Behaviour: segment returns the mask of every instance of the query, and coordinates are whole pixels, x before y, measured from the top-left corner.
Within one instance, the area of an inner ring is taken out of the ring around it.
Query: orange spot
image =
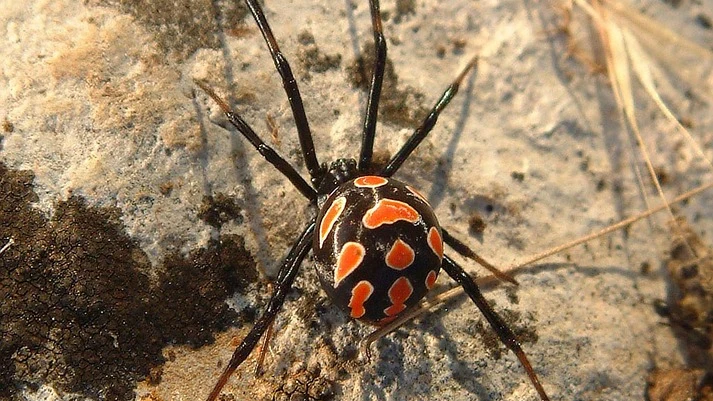
[[[395,281],[390,288],[388,292],[389,297],[392,303],[397,304],[403,303],[409,298],[413,291],[412,285],[407,277],[401,277]]]
[[[358,178],[354,180],[354,185],[357,187],[362,187],[375,188],[386,184],[389,181],[385,178],[377,176],[364,176]]]
[[[433,270],[428,273],[428,274],[425,281],[425,285],[428,290],[432,289],[437,279],[437,273]]]
[[[388,252],[385,259],[387,265],[391,268],[397,270],[403,270],[412,264],[415,258],[415,252],[408,244],[400,239],[397,239]]]
[[[406,308],[404,302],[410,297],[413,292],[413,288],[408,278],[404,277],[401,277],[393,283],[388,292],[388,295],[393,305],[385,309],[384,312],[387,316],[395,316]]]
[[[365,253],[365,248],[360,244],[356,242],[346,242],[343,246],[340,252],[335,270],[334,287],[336,288],[340,282],[355,270],[362,263]]]
[[[419,191],[412,187],[408,185],[406,185],[406,188],[416,197],[425,203],[430,206],[429,202],[427,200]]]
[[[382,199],[377,202],[375,206],[368,210],[365,214],[362,220],[364,226],[370,229],[374,229],[384,224],[392,224],[400,220],[404,220],[412,223],[416,223],[420,217],[419,213],[411,206],[403,202],[390,199]]]
[[[321,248],[327,236],[333,227],[338,218],[343,211],[346,203],[346,197],[340,197],[333,202],[325,213],[320,223],[319,236],[319,243]]]
[[[362,317],[366,312],[364,304],[372,294],[374,290],[373,286],[367,281],[361,281],[352,289],[352,293],[350,301],[348,305],[351,310],[351,317],[356,319]]]
[[[431,227],[428,233],[427,241],[430,248],[437,254],[441,260],[443,256],[443,241],[438,229],[434,226],[435,227]]]

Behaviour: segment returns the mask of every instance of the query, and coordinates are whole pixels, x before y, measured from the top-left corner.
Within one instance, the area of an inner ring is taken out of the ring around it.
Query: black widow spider
[[[376,54],[363,126],[362,141],[359,159],[338,159],[329,165],[318,162],[310,129],[298,87],[288,62],[281,52],[258,0],[245,0],[266,42],[288,97],[298,132],[302,152],[311,180],[311,185],[283,158],[260,138],[249,125],[206,85],[196,82],[220,107],[231,124],[279,171],[308,199],[318,212],[306,226],[280,267],[267,309],[235,351],[207,399],[214,401],[232,374],[253,350],[278,313],[306,255],[312,249],[322,287],[332,300],[353,318],[380,326],[393,320],[404,310],[417,304],[434,284],[441,267],[465,290],[505,345],[516,354],[541,399],[549,400],[533,369],[513,332],[488,304],[475,282],[457,263],[443,253],[443,242],[458,253],[482,264],[502,279],[515,283],[513,279],[486,263],[467,246],[440,227],[431,206],[415,189],[391,177],[433,128],[440,113],[457,93],[460,83],[477,62],[477,58],[472,59],[442,95],[426,118],[382,170],[374,172],[372,158],[378,107],[386,62],[387,45],[383,32],[378,0],[369,0]]]

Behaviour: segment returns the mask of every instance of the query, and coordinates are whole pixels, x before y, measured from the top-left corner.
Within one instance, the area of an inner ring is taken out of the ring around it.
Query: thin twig
[[[0,249],[0,254],[4,253],[13,243],[14,245],[14,239],[12,238],[10,238],[6,244],[1,248]]]

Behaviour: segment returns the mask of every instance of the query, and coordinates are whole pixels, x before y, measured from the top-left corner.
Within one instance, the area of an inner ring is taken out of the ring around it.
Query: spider
[[[503,280],[516,283],[511,277],[499,271],[480,258],[466,245],[440,226],[432,208],[424,197],[413,187],[392,178],[409,156],[431,131],[441,113],[458,91],[460,84],[477,63],[477,57],[472,58],[441,96],[423,122],[385,166],[379,170],[372,163],[377,114],[386,61],[387,47],[383,32],[378,0],[369,0],[376,54],[365,113],[359,160],[340,158],[328,165],[318,162],[310,129],[297,83],[287,60],[281,51],[258,0],[245,0],[265,40],[288,97],[310,179],[309,183],[283,158],[257,135],[250,125],[209,87],[196,80],[197,85],[213,99],[225,114],[228,120],[257,150],[270,163],[291,182],[316,210],[316,214],[305,227],[281,264],[267,308],[234,352],[228,364],[214,386],[207,400],[214,401],[238,366],[246,360],[270,326],[281,308],[305,257],[312,250],[320,283],[331,300],[353,318],[379,327],[395,319],[403,311],[416,305],[434,285],[441,268],[461,286],[483,314],[502,342],[516,355],[541,399],[550,400],[514,333],[486,301],[474,280],[452,259],[444,253],[444,243],[461,255],[479,262]]]

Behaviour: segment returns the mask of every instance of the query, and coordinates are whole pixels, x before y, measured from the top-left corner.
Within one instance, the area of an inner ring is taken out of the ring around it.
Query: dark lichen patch
[[[240,225],[243,221],[242,210],[237,203],[235,199],[222,193],[216,193],[216,196],[208,195],[204,196],[199,210],[198,217],[211,226],[220,229],[226,222],[235,221]]]
[[[317,324],[316,320],[319,315],[318,313],[318,309],[323,307],[325,301],[323,296],[317,292],[306,292],[299,297],[297,301],[296,312],[298,318],[305,326],[312,327]]]
[[[496,334],[489,325],[484,321],[480,320],[475,322],[474,329],[483,345],[484,345],[490,356],[496,359],[500,359],[502,355],[503,350],[501,348],[502,344],[499,340]]]
[[[307,31],[303,31],[298,35],[299,49],[298,57],[305,71],[303,75],[304,80],[310,78],[309,73],[322,73],[332,69],[338,69],[341,64],[341,55],[337,54],[329,55],[322,52],[316,44],[313,35]]]
[[[4,119],[2,125],[2,130],[7,133],[12,133],[14,130],[14,124],[7,119]]]
[[[293,400],[316,401],[325,401],[334,399],[334,382],[328,378],[322,375],[321,369],[318,368],[313,370],[303,370],[286,378],[284,382],[276,389],[272,395],[272,400],[277,401],[289,401]]]
[[[511,174],[511,178],[519,182],[523,182],[525,178],[525,174],[521,172],[516,171],[512,171]]]
[[[236,235],[223,235],[217,240],[212,240],[205,249],[201,248],[192,252],[186,257],[176,254],[169,256],[163,264],[164,272],[160,277],[155,302],[159,306],[170,310],[158,311],[154,324],[159,326],[170,338],[171,343],[187,344],[196,347],[212,342],[214,330],[226,330],[237,317],[225,304],[225,300],[235,292],[245,290],[248,284],[257,281],[258,275],[254,261],[245,248],[243,239]]]
[[[21,387],[49,383],[59,390],[107,400],[133,400],[135,383],[148,377],[160,381],[156,368],[165,361],[161,351],[167,344],[186,344],[197,346],[213,341],[213,332],[227,328],[237,317],[225,304],[224,299],[258,277],[252,257],[245,249],[241,237],[225,236],[186,256],[172,255],[160,266],[157,280],[150,280],[144,273],[149,266],[148,259],[135,242],[124,233],[118,209],[89,207],[77,196],[56,204],[54,215],[49,220],[31,205],[38,199],[32,188],[33,173],[10,170],[0,163],[0,238],[4,243],[11,237],[14,242],[0,257],[0,367],[0,397],[12,398]]]
[[[647,378],[646,395],[646,399],[650,401],[671,401],[690,400],[711,401],[711,378],[706,374],[705,370],[699,369],[654,369]]]
[[[474,211],[468,218],[468,222],[469,232],[471,235],[478,236],[483,234],[487,226],[487,224],[485,220],[482,216],[478,211]]]
[[[655,175],[660,185],[666,185],[670,183],[671,181],[671,177],[667,171],[667,170],[665,166],[659,166],[654,168]]]
[[[166,182],[165,182],[159,186],[159,191],[162,195],[166,196],[170,195],[174,188],[174,183],[170,181]]]
[[[396,0],[396,8],[393,12],[394,23],[400,23],[402,19],[411,14],[415,14],[416,10],[416,0]],[[392,16],[392,12],[385,10],[381,12],[382,21],[389,21]]]
[[[415,14],[416,10],[416,0],[396,0],[396,12],[395,21],[398,22],[404,17],[410,14]]]
[[[398,80],[392,61],[387,58],[379,108],[379,115],[380,121],[403,127],[412,128],[418,126],[428,113],[428,109],[421,105],[426,97],[421,93],[410,87],[398,89]],[[349,79],[353,86],[368,93],[374,63],[375,49],[373,43],[367,42],[359,57],[347,67]]]
[[[509,309],[504,309],[497,312],[514,333],[520,344],[531,343],[536,343],[539,338],[534,328],[524,326],[520,318],[520,313]],[[504,353],[509,351],[507,347],[502,343],[493,329],[483,320],[479,320],[475,325],[475,333],[479,336],[490,356],[497,360],[501,359]]]
[[[517,287],[512,286],[508,286],[505,290],[506,295],[510,303],[515,304],[515,305],[519,304],[519,298],[517,290]]]
[[[223,30],[231,32],[238,30],[245,24],[244,20],[248,13],[247,7],[241,2],[214,2],[210,0],[160,0],[147,2],[138,0],[98,0],[98,4],[117,8],[124,13],[129,14],[155,34],[156,41],[165,53],[184,59],[188,57],[199,48],[220,48],[219,31]]]
[[[713,21],[710,16],[706,15],[707,14],[699,13],[695,18],[696,23],[703,28],[709,30],[713,28]]]
[[[599,192],[603,191],[604,190],[608,187],[608,184],[606,180],[602,178],[600,179],[598,179],[596,185],[596,191]]]
[[[666,263],[666,267],[672,281],[669,296],[669,305],[664,309],[676,335],[681,341],[688,355],[687,366],[693,368],[703,368],[709,372],[713,372],[713,349],[711,345],[713,341],[713,252],[708,244],[691,226],[684,217],[677,217],[675,221],[669,223],[673,233],[669,259]]]

